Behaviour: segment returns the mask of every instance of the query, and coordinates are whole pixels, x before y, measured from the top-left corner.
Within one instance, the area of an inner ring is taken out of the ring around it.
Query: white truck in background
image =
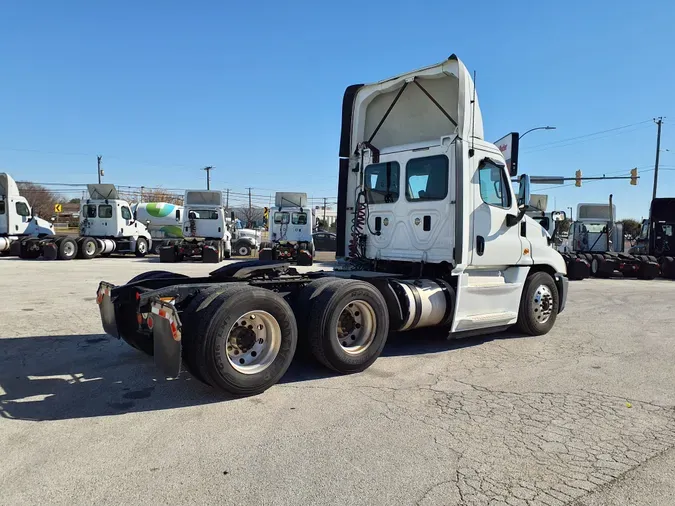
[[[277,192],[275,196],[275,206],[270,208],[268,222],[269,242],[262,243],[259,254],[260,260],[288,260],[304,266],[312,265],[315,252],[312,232],[315,223],[314,210],[309,206],[306,193]]]
[[[178,377],[183,363],[197,380],[238,396],[259,394],[280,380],[293,360],[300,336],[318,362],[338,373],[349,374],[365,370],[380,356],[390,333],[428,327],[443,329],[452,337],[499,332],[514,326],[529,336],[549,333],[565,305],[569,286],[564,259],[551,246],[541,226],[526,214],[530,200],[528,175],[521,176],[518,194],[511,187],[511,178],[517,175],[517,154],[508,165],[499,147],[484,140],[482,118],[473,81],[464,64],[454,55],[443,62],[376,83],[347,87],[343,98],[338,187],[337,242],[337,271],[299,272],[283,260],[236,262],[211,272],[207,279],[160,271],[145,272],[119,287],[102,280],[96,294],[104,331],[153,356],[155,363],[166,377]]]
[[[134,218],[129,203],[121,198],[113,184],[89,184],[88,188],[89,198],[82,202],[79,224],[80,228],[79,236],[59,236],[23,239],[21,249],[21,257],[27,259],[36,259],[41,257],[46,260],[70,260],[75,258],[86,259],[115,254],[134,254],[138,257],[143,257],[148,253],[153,241],[145,225]]]
[[[53,236],[55,232],[52,223],[33,215],[32,210],[26,198],[22,196],[14,179],[8,173],[0,173],[0,256],[19,256],[22,240],[29,238],[39,238]]]
[[[183,237],[181,241],[168,245],[164,245],[159,248],[160,262],[170,263],[179,262],[187,258],[199,258],[206,263],[218,263],[231,256],[231,235],[225,210],[222,204],[222,192],[209,190],[186,190],[184,200],[183,218],[181,223]]]

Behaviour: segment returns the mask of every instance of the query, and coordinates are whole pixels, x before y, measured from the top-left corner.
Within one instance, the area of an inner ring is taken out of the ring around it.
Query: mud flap
[[[102,281],[99,285],[97,293],[97,302],[99,307],[103,329],[108,334],[119,339],[120,335],[117,327],[115,315],[115,307],[111,300],[111,292],[114,287],[112,284]]]
[[[181,332],[182,328],[178,314],[173,305],[162,301],[156,301],[151,304],[152,319],[154,320],[152,325],[154,346],[154,358],[155,364],[163,373],[166,377],[177,378],[181,369],[182,355]]]

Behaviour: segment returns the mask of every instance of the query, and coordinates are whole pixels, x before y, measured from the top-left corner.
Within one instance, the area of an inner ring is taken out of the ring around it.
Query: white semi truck
[[[287,260],[295,262],[299,265],[312,266],[315,251],[312,232],[315,223],[314,210],[309,206],[306,193],[277,192],[275,196],[275,206],[269,210],[268,228],[270,241],[262,244],[258,255],[261,260]]]
[[[88,188],[89,198],[82,203],[79,222],[80,228],[79,236],[57,236],[40,238],[27,238],[22,241],[21,257],[28,259],[42,258],[46,260],[70,260],[75,258],[86,259],[115,254],[134,254],[138,257],[144,257],[149,251],[152,245],[152,240],[145,224],[135,219],[128,202],[120,198],[114,184],[89,184]]]
[[[633,255],[624,252],[624,233],[622,224],[615,222],[616,210],[610,194],[609,204],[593,203],[584,203],[578,204],[576,218],[572,225],[569,236],[569,243],[571,251],[564,253],[565,259],[584,258],[590,263],[590,275],[601,278],[609,278],[618,273],[625,277],[634,277],[645,280],[651,280],[659,276],[660,268],[657,259]]]
[[[333,272],[299,272],[286,261],[243,261],[224,266],[205,277],[194,278],[164,271],[149,271],[120,286],[102,281],[96,294],[104,330],[153,355],[156,365],[170,378],[178,375],[183,364],[199,380],[235,395],[250,395],[262,392],[283,377],[301,341],[321,364],[340,373],[356,373],[369,367],[382,352],[390,332],[436,326],[454,337],[497,332],[516,326],[524,334],[539,335],[549,332],[566,303],[568,284],[563,257],[551,247],[541,225],[526,215],[529,201],[529,177],[521,176],[518,194],[509,182],[518,169],[515,159],[508,166],[499,148],[484,140],[482,118],[471,75],[456,56],[441,63],[373,84],[349,86],[344,94],[340,150],[337,227],[340,268]]]
[[[182,229],[183,239],[179,242],[159,247],[160,262],[179,262],[187,258],[198,258],[207,263],[218,263],[231,256],[231,234],[229,230],[228,222],[222,202],[222,192],[207,190],[186,190],[184,200],[184,209],[182,223]]]
[[[20,254],[21,241],[28,238],[38,238],[54,236],[54,229],[52,223],[33,215],[32,210],[27,200],[20,193],[17,185],[13,178],[7,173],[0,173],[0,256],[16,255]]]

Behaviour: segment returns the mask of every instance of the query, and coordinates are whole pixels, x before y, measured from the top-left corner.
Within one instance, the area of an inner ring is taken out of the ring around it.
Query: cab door
[[[521,222],[509,227],[507,221],[507,215],[518,216],[518,202],[513,194],[506,166],[500,161],[490,158],[488,154],[477,150],[472,160],[476,164],[471,185],[473,189],[472,235],[470,243],[472,247],[471,265],[481,267],[501,267],[532,262],[528,247],[526,248],[521,235]]]

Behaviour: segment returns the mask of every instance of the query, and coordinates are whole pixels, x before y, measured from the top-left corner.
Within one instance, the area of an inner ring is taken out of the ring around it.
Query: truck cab
[[[270,243],[261,244],[260,259],[285,259],[298,262],[299,265],[312,265],[315,251],[312,234],[315,221],[314,209],[309,206],[306,193],[284,192],[277,192],[275,196],[275,206],[270,208],[268,226]]]
[[[556,281],[561,303],[557,310],[564,308],[565,263],[560,254],[550,247],[546,231],[526,213],[530,197],[528,176],[522,176],[518,194],[512,189],[511,178],[517,176],[517,152],[507,161],[499,147],[484,140],[482,117],[474,84],[467,69],[454,55],[444,62],[370,85],[355,85],[347,89],[344,96],[338,200],[338,255],[349,265],[357,264],[387,272],[406,273],[445,279],[458,288],[452,332],[510,325],[517,321],[523,290],[530,275],[542,271]],[[513,145],[517,145],[517,134],[511,134]]]
[[[128,202],[119,198],[116,188],[111,184],[90,184],[88,187],[90,198],[83,203],[80,215],[80,235],[101,238],[135,238],[142,237],[150,243],[151,237],[145,224],[135,219]]]
[[[34,215],[26,198],[20,195],[18,187],[12,177],[5,173],[0,173],[0,239],[0,254],[10,254],[11,245],[21,238],[30,236],[34,237],[53,236],[54,232],[53,224]]]

